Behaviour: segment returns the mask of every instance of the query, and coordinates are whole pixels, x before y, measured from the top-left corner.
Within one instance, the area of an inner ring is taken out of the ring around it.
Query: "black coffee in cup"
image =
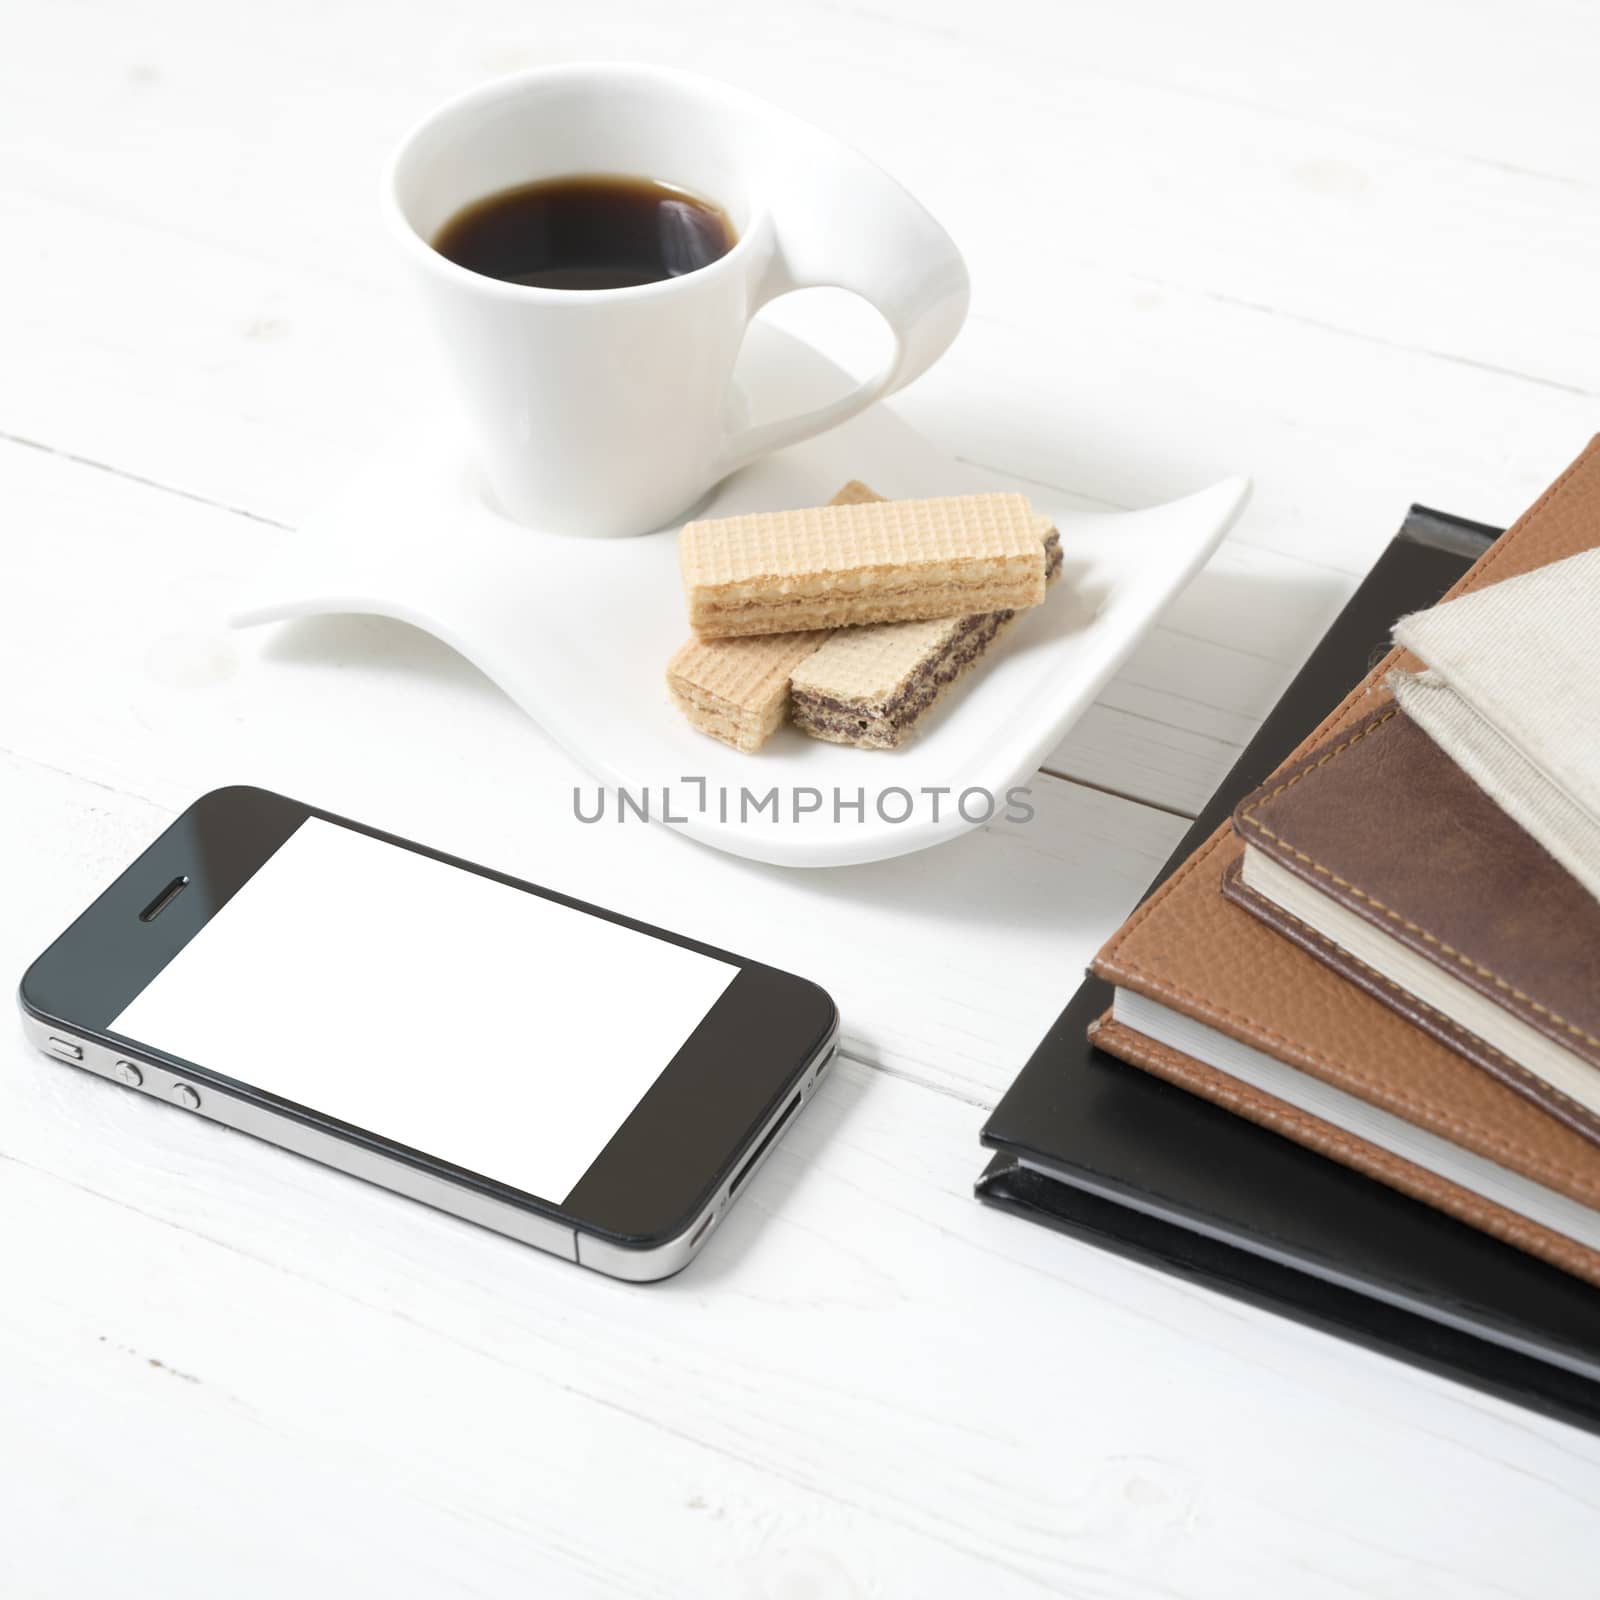
[[[432,240],[433,248],[448,259],[476,273],[510,283],[560,290],[591,291],[635,286],[684,275],[714,262],[734,247],[738,235],[720,207],[682,190],[638,176],[586,175],[539,181],[504,190],[471,204],[455,215]]]

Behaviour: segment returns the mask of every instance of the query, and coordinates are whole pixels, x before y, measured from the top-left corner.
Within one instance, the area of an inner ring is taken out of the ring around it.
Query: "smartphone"
[[[209,792],[177,819],[28,969],[19,992],[26,1032],[50,1056],[615,1277],[644,1282],[671,1275],[694,1256],[816,1086],[835,1051],[839,1020],[833,1000],[816,984],[255,787]]]

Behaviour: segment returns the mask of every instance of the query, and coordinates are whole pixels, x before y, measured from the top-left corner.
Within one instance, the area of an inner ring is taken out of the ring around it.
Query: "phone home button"
[[[173,1089],[173,1098],[181,1105],[190,1110],[195,1110],[199,1108],[201,1103],[201,1098],[198,1092],[190,1085],[183,1083],[176,1083]]]

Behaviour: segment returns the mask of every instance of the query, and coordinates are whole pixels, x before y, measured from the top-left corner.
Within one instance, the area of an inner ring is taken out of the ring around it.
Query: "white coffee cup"
[[[723,477],[765,453],[825,431],[918,376],[949,347],[965,316],[969,294],[965,265],[946,231],[888,175],[832,137],[732,87],[673,70],[596,63],[535,70],[484,85],[436,109],[404,139],[385,178],[384,206],[442,342],[492,496],[513,520],[553,532],[606,536],[646,533],[682,517]],[[516,285],[478,274],[439,255],[429,243],[461,208],[507,188],[551,177],[616,173],[676,185],[723,208],[739,238],[725,256],[689,274],[633,287],[583,292]],[[733,415],[731,377],[746,327],[761,306],[790,290],[814,286],[844,287],[876,306],[894,335],[894,355],[877,375],[834,402],[773,423],[741,427]]]

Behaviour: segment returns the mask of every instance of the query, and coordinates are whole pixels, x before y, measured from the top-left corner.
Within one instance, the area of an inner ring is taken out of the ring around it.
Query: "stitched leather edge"
[[[1250,817],[1256,810],[1274,800],[1316,771],[1330,764],[1335,758],[1355,745],[1399,714],[1399,705],[1392,705],[1388,710],[1362,725],[1349,737],[1329,749],[1271,789],[1264,786],[1246,799],[1236,810],[1236,817]]]
[[[1555,1012],[1480,962],[1432,934],[1428,930],[1294,846],[1262,822],[1254,813],[1339,756],[1400,713],[1397,705],[1362,727],[1359,731],[1269,791],[1258,791],[1236,810],[1235,821],[1251,827],[1293,857],[1427,943],[1455,962],[1480,976],[1551,1023],[1599,1052],[1600,1039]]]
[[[1600,1253],[1484,1199],[1476,1194],[1244,1084],[1217,1069],[1171,1049],[1118,1022],[1109,1010],[1089,1030],[1097,1046],[1125,1061],[1361,1173],[1600,1287]]]
[[[1242,861],[1231,864],[1223,874],[1222,892],[1276,932],[1289,937],[1341,976],[1347,976],[1343,968],[1359,968],[1362,986],[1396,1010],[1402,1019],[1433,1033],[1436,1038],[1591,1141],[1600,1143],[1600,1116],[1460,1024],[1365,963],[1336,942],[1243,882]],[[1406,1008],[1414,1008],[1433,1019],[1432,1024],[1406,1016]]]
[[[1172,994],[1191,1003],[1199,1020],[1225,1022],[1339,1073],[1349,1069],[1315,1049],[1247,1016],[1238,1015],[1122,956],[1129,937],[1226,841],[1234,837],[1231,818],[1223,822],[1178,871],[1127,918],[1095,958],[1090,969],[1112,983],[1132,979],[1128,987],[1143,987],[1156,999]],[[1577,476],[1600,465],[1600,438],[1598,434],[1501,539],[1463,575],[1437,603],[1477,589],[1550,502]],[[1393,699],[1381,686],[1388,673],[1408,655],[1404,650],[1393,647],[1292,752],[1283,765],[1303,759],[1341,729],[1362,699],[1374,695],[1378,704],[1388,704]],[[1477,1137],[1511,1157],[1523,1152],[1530,1162],[1531,1172],[1572,1181],[1570,1174],[1553,1169],[1544,1159],[1524,1152],[1503,1137],[1473,1129]],[[1595,1190],[1580,1184],[1579,1192],[1592,1195]]]
[[[1536,1178],[1582,1202],[1600,1201],[1600,1188],[1506,1135],[1450,1115],[1428,1102],[1388,1087],[1383,1092],[1390,1105],[1417,1112],[1415,1119],[1462,1143],[1461,1135],[1469,1135],[1480,1154],[1504,1157],[1502,1164],[1514,1167],[1520,1162],[1525,1175]],[[1327,1080],[1337,1086],[1343,1083],[1371,1089],[1371,1076],[1353,1072],[1345,1062],[1337,1061],[1303,1041],[1292,1039],[1258,1021],[1216,1005],[1210,999],[1169,979],[1157,981],[1138,971],[1132,975],[1147,984],[1152,998],[1165,1001],[1171,995],[1188,1003],[1188,1015],[1217,1026],[1247,1045],[1264,1039],[1287,1053],[1279,1058],[1292,1064],[1301,1059],[1326,1068]],[[1137,981],[1124,985],[1145,992]]]
[[[1468,570],[1438,603],[1477,588],[1538,515],[1580,473],[1600,463],[1600,436],[1596,436],[1516,523]],[[1116,961],[1126,940],[1231,833],[1231,819],[1222,823],[1191,857],[1189,861],[1127,918],[1098,956],[1096,961]],[[1378,685],[1408,652],[1397,648],[1391,649],[1290,754],[1288,761],[1300,759],[1339,729],[1349,711],[1366,695],[1377,692],[1382,702],[1391,698]],[[1129,966],[1128,971],[1141,971],[1138,966]]]

